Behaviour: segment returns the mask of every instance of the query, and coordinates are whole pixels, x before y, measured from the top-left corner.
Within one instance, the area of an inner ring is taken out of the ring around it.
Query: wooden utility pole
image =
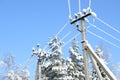
[[[41,77],[41,60],[39,58],[37,64],[36,73],[35,80],[42,80]]]
[[[84,22],[84,18],[82,19],[81,20],[81,29],[82,39],[82,43],[81,41],[82,45],[83,55],[84,59],[84,63],[85,75],[85,80],[89,80],[89,76],[88,65],[87,53],[86,40],[86,32],[84,24],[85,20]]]
[[[71,20],[71,24],[73,24],[79,21],[81,21],[81,25],[76,27],[82,27],[80,28],[82,29],[77,31],[81,32],[82,38],[82,43],[81,41],[82,45],[83,53],[84,60],[84,64],[85,76],[85,80],[89,80],[89,75],[88,64],[87,53],[86,40],[86,32],[84,24],[85,22],[85,18],[89,16],[90,15],[92,14],[90,13],[84,13],[83,15],[82,13],[82,17],[79,13],[77,16],[77,18],[72,21]]]
[[[32,56],[34,55],[38,57],[37,65],[35,77],[35,80],[44,80],[42,79],[41,70],[42,60],[43,60],[47,57],[45,56],[47,55],[43,54],[43,50],[39,47],[39,44],[37,44],[37,49],[36,51],[33,47],[32,51],[33,55]]]

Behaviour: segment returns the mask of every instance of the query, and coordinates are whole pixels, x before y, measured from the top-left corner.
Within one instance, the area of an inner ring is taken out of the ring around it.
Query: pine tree
[[[106,65],[107,63],[103,57],[103,52],[98,46],[96,49],[96,53],[103,63]],[[97,63],[98,66],[103,79],[104,80],[110,80],[106,74],[103,70],[101,66]],[[92,80],[99,80],[98,76],[94,68],[93,68],[92,72],[91,76],[92,74]]]
[[[68,75],[73,77],[73,80],[85,80],[84,68],[83,61],[83,57],[79,52],[79,47],[76,40],[74,39],[72,43],[72,48],[71,46],[69,51],[70,53],[70,58],[68,60]]]
[[[47,60],[44,64],[42,68],[43,79],[46,80],[62,80],[66,79],[67,73],[67,68],[65,63],[65,59],[61,57],[62,50],[61,47],[63,43],[64,42],[60,42],[58,38],[59,37],[54,36],[50,42],[49,43],[49,47],[51,51],[48,55],[47,59],[45,60]]]

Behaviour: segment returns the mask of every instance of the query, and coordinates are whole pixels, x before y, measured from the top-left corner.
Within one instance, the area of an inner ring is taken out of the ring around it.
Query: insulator
[[[86,18],[83,19],[87,22],[88,22],[90,21]]]
[[[32,52],[36,51],[35,50],[34,46],[32,49]]]
[[[70,15],[69,18],[70,24],[72,21],[72,17]]]
[[[76,19],[78,18],[78,14],[74,14]]]
[[[85,8],[84,10],[83,8],[83,12],[85,15],[87,10]]]
[[[91,13],[91,9],[88,7],[86,11],[87,13]]]
[[[97,17],[96,13],[95,12],[91,12],[91,14],[93,17]]]
[[[40,44],[37,44],[38,49],[40,46]]]

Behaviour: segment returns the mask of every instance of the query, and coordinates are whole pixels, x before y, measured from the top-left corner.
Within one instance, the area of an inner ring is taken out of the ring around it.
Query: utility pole
[[[84,23],[85,22],[83,18],[81,21],[81,32],[82,36],[82,40],[81,44],[82,42],[82,47],[83,53],[84,61],[85,75],[85,80],[89,80],[89,76],[88,65],[87,53],[86,40],[86,32],[85,28]]]
[[[37,44],[37,49],[36,51],[33,47],[32,51],[33,55],[37,56],[38,58],[36,71],[35,78],[35,80],[44,80],[42,78],[41,71],[42,73],[41,69],[42,61],[46,58],[46,54],[44,52],[39,46],[39,44]]]
[[[36,74],[35,79],[36,80],[42,80],[41,77],[41,61],[39,57],[37,64]]]
[[[102,62],[99,57],[98,57],[94,51],[91,47],[91,45],[90,47],[86,41],[86,30],[84,25],[86,17],[91,16],[89,15],[95,16],[94,12],[91,12],[91,10],[87,9],[82,13],[84,14],[77,13],[79,14],[75,15],[75,19],[70,19],[70,23],[72,24],[76,24],[74,25],[76,26],[78,31],[81,33],[82,37],[82,43],[81,41],[82,45],[82,49],[83,53],[84,63],[85,76],[85,80],[89,80],[90,79],[88,67],[88,62],[87,53],[88,51],[92,60],[92,64],[93,63],[98,76],[100,80],[102,80],[102,77],[104,76],[102,76],[98,67],[97,64],[98,62],[100,64],[104,72],[106,73],[110,80],[117,80],[115,76],[114,75],[107,66],[103,63]],[[78,21],[82,21],[80,23],[80,25],[76,25]]]
[[[81,13],[77,14],[77,15],[74,20],[71,20],[71,24],[72,24],[76,23],[75,24],[80,20],[81,20],[80,27],[79,25],[75,25],[77,26],[77,29],[80,33],[81,31],[82,38],[82,43],[81,41],[82,45],[83,55],[84,60],[84,64],[85,76],[85,80],[89,80],[89,76],[88,65],[87,53],[86,40],[86,32],[84,24],[85,22],[85,18],[89,16],[90,14],[91,16],[90,10],[89,10],[85,12],[82,13],[84,14],[79,14]],[[80,29],[81,26],[81,30]]]

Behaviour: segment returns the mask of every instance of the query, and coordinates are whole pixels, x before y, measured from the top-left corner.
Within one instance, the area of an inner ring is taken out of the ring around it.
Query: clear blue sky
[[[1,60],[4,55],[5,54],[10,53],[14,55],[16,58],[16,62],[19,63],[24,63],[27,59],[32,53],[32,47],[36,46],[37,43],[40,43],[40,45],[43,49],[44,45],[46,45],[49,40],[48,37],[51,37],[59,31],[59,30],[68,20],[69,13],[68,8],[68,4],[67,0],[0,0],[0,58]],[[120,11],[119,9],[120,5],[120,1],[118,0],[111,1],[109,0],[92,0],[92,4],[91,7],[94,12],[96,12],[97,16],[100,18],[113,26],[118,30],[120,30],[120,15],[119,17]],[[92,45],[94,47],[97,45],[104,45],[112,55],[112,61],[116,63],[116,62],[120,62],[120,57],[119,59],[120,53],[120,49],[112,46],[113,45],[108,44],[105,42],[97,38],[92,35],[88,34],[88,40]],[[106,36],[99,31],[94,31],[96,30],[91,27],[90,26],[90,30],[97,34],[101,34],[100,35],[105,37],[108,40],[119,46],[120,44],[120,42],[115,40],[111,38]],[[72,15],[74,15],[74,13],[78,12],[78,0],[71,0],[71,5]],[[116,33],[110,29],[105,26],[101,25],[102,26],[98,26],[107,32],[120,39],[120,34]],[[82,8],[87,8],[88,4],[88,0],[81,0],[82,5]],[[75,27],[73,26],[67,25],[70,26],[66,28],[68,30],[66,30],[67,32],[70,28],[69,27]]]

